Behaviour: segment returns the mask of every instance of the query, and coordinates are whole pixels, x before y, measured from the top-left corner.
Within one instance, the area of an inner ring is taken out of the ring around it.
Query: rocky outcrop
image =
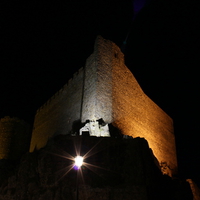
[[[116,200],[144,200],[151,199],[155,200],[159,199],[166,200],[186,200],[193,199],[191,191],[188,183],[177,179],[173,179],[168,176],[162,174],[156,159],[149,148],[147,141],[142,138],[129,139],[115,138],[102,138],[82,136],[68,136],[60,135],[49,141],[45,148],[24,155],[16,167],[10,168],[12,172],[7,173],[7,178],[1,179],[0,196],[0,200],[59,200],[74,199],[89,200],[93,199],[98,200],[105,200],[109,199]],[[77,154],[84,156],[84,165],[77,172],[73,167],[73,159]],[[2,173],[6,168],[4,162],[4,168],[0,167]]]

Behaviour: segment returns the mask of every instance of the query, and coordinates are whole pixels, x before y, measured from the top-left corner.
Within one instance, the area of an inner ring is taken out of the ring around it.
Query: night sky
[[[93,51],[93,47],[96,36],[100,35],[116,43],[124,52],[127,66],[132,72],[145,93],[169,115],[173,118],[174,122],[180,176],[184,178],[192,178],[200,185],[200,148],[198,135],[199,131],[199,107],[198,103],[199,83],[198,71],[199,65],[199,50],[200,46],[199,33],[199,13],[197,7],[192,1],[164,0],[154,0],[146,2],[142,0],[133,1],[129,0],[86,0],[82,1],[70,0],[63,3],[56,1],[49,3],[42,0],[38,2],[32,1],[4,1],[0,2],[0,46],[1,50],[0,59],[0,117],[9,116],[21,118],[32,124],[34,117],[35,111],[66,83],[79,68],[84,67],[86,59]]]

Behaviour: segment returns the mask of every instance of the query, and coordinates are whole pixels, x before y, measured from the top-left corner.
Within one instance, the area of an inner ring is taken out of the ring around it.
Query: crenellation
[[[83,73],[83,67],[79,69],[77,73],[76,71],[73,75],[73,78],[69,79],[67,83],[68,84],[66,84],[52,96],[41,106],[40,106],[38,110],[37,108],[36,114],[37,114],[42,110],[47,108],[51,103],[53,99],[54,101],[57,97],[58,96],[63,94],[64,91],[65,93],[69,86],[70,88],[71,86],[71,85],[75,78],[76,80],[77,76],[79,76],[80,73]]]
[[[78,71],[78,73],[82,73],[84,69],[82,66]]]
[[[78,76],[78,71],[73,74],[73,78],[71,79],[73,79],[77,78],[75,77]]]
[[[68,87],[71,83],[72,81],[72,78],[70,78],[67,83]]]
[[[45,105],[37,114],[35,118],[34,125],[35,129],[33,131],[33,135],[30,150],[38,149],[44,146],[48,140],[50,138],[56,135],[61,134],[69,134],[72,128],[73,122],[80,120],[81,106],[83,85],[83,69],[80,70],[72,76],[74,77],[70,79],[67,84],[62,87]],[[72,102],[71,97],[73,100]]]

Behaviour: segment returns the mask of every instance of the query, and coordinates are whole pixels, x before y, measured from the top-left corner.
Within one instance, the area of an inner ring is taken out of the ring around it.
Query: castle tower
[[[97,120],[102,118],[106,123],[112,123],[112,77],[112,71],[113,49],[113,44],[110,40],[105,40],[99,35],[96,40],[93,54],[87,59],[85,67],[84,86],[83,95],[83,99],[81,115],[81,121],[84,122],[87,120]]]
[[[87,120],[97,120],[102,118],[106,123],[114,125],[117,128],[125,135],[145,138],[148,142],[150,147],[161,166],[164,165],[168,167],[173,174],[176,171],[177,165],[175,142],[173,131],[173,120],[160,108],[143,92],[135,78],[131,72],[124,63],[124,56],[117,45],[110,41],[98,36],[96,40],[93,54],[87,59],[85,67],[75,74],[72,80],[66,85],[43,106],[36,113],[30,151],[43,147],[49,138],[59,134],[69,134],[73,127],[74,123],[79,121],[83,123]]]
[[[20,158],[24,153],[28,152],[30,143],[30,138],[31,134],[29,125],[22,120],[21,120],[17,118],[3,117],[5,118],[0,119],[0,159],[6,159],[15,160]]]
[[[111,123],[121,131],[124,135],[128,135],[134,137],[143,137],[148,141],[149,145],[161,166],[165,165],[172,173],[176,173],[177,165],[175,138],[173,132],[173,120],[160,108],[144,93],[132,73],[124,64],[124,56],[119,47],[109,40],[106,40],[99,36],[96,40],[94,53],[87,60],[85,68],[85,81],[83,98],[82,115],[81,121],[84,122],[88,119],[95,119],[97,120],[102,118],[106,123]]]

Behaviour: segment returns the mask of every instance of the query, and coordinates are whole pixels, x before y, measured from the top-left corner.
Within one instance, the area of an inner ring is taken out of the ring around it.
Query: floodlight
[[[81,156],[76,156],[74,160],[76,162],[74,164],[78,169],[82,166],[83,162],[83,157]]]

